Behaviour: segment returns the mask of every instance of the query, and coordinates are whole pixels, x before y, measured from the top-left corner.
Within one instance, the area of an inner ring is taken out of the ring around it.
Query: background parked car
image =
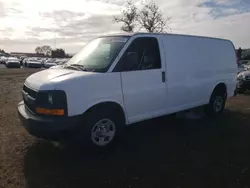
[[[20,61],[20,65],[23,66],[24,66],[24,59],[28,57],[25,56],[21,56],[19,59]]]
[[[45,63],[48,59],[49,58],[42,58],[40,59],[42,66],[43,68]]]
[[[250,62],[249,60],[247,64],[244,64],[245,70],[249,70],[250,68]]]
[[[67,63],[70,58],[57,58],[39,57],[32,57],[23,56],[19,57],[12,57],[10,58],[14,58],[20,62],[20,66],[30,68],[42,68],[40,67],[48,68],[59,65],[63,65],[63,64]],[[0,64],[5,64],[6,60],[7,62],[8,57],[2,56],[0,56]]]
[[[58,64],[59,65],[63,65],[69,61],[69,58],[64,58],[63,60],[62,58]]]
[[[45,69],[46,68],[51,68],[49,67],[56,66],[57,65],[55,61],[56,60],[51,59],[49,60],[47,60],[44,64]]]
[[[25,58],[23,61],[23,66],[27,67],[27,63],[29,60],[29,58]]]
[[[8,58],[8,60],[6,62],[6,67],[9,68],[20,68],[21,67],[20,62],[17,58]]]
[[[248,60],[241,60],[240,59],[239,64],[244,65],[245,65],[250,61]]]
[[[61,61],[55,66],[49,67],[53,69],[55,68],[59,68],[64,66],[69,60],[69,58],[63,58],[65,59],[61,59]]]
[[[7,59],[6,57],[2,56],[0,58],[0,64],[5,64]]]
[[[41,68],[42,66],[42,65],[41,61],[34,59],[28,59],[30,60],[26,61],[26,66],[29,68]]]
[[[238,74],[244,71],[245,71],[245,66],[241,64],[238,64]]]
[[[243,93],[247,90],[250,90],[250,71],[245,71],[241,72],[239,75],[238,73],[237,79],[238,81],[237,86],[237,90],[239,93]]]

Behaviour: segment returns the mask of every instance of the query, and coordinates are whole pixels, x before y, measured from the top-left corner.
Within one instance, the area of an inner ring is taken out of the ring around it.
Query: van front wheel
[[[81,143],[89,148],[94,150],[97,151],[102,151],[106,150],[114,145],[117,140],[117,138],[121,136],[122,129],[123,125],[124,124],[123,119],[120,114],[119,114],[114,111],[110,112],[110,113],[104,110],[94,110],[85,114],[83,119],[83,123],[80,128],[80,135],[79,135]]]
[[[94,125],[91,130],[91,141],[97,146],[101,147],[106,146],[111,143],[114,139],[116,132],[116,126],[112,119],[106,118],[102,118],[104,119],[101,119],[97,122]]]
[[[222,113],[223,113],[225,106],[226,98],[226,94],[222,92],[214,92],[211,97],[210,100],[209,105],[208,103],[205,107],[205,112],[207,116],[211,117],[215,117],[221,114]]]

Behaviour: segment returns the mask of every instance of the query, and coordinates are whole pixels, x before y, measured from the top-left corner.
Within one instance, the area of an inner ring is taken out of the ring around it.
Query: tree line
[[[50,46],[46,45],[42,45],[44,46],[39,46],[35,48],[35,52],[39,55],[52,57],[53,58],[62,58],[69,57],[69,55],[65,53],[65,50],[61,48],[58,48],[53,50]]]
[[[237,51],[236,49],[237,57],[239,60],[250,60],[250,54],[244,55],[243,57],[243,52],[246,50],[242,49],[241,50],[241,46]]]
[[[0,55],[9,56],[9,54],[7,52],[6,53],[4,49],[0,49]]]

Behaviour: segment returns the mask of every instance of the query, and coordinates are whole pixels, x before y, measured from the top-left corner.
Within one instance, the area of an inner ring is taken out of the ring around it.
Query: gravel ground
[[[126,129],[125,135],[127,139],[120,143],[116,149],[109,152],[97,155],[91,154],[86,150],[70,147],[62,148],[48,142],[31,137],[20,125],[16,110],[17,103],[21,100],[21,88],[26,77],[37,70],[33,69],[0,69],[0,76],[0,188],[22,188],[26,187],[37,188],[109,187],[120,188],[157,188],[161,187],[178,188],[184,187],[197,188],[211,187],[216,188],[226,187],[224,188],[250,187],[250,94],[240,95],[228,101],[225,112],[222,117],[216,120],[205,119],[201,120],[187,120],[174,118],[169,116],[143,122]]]

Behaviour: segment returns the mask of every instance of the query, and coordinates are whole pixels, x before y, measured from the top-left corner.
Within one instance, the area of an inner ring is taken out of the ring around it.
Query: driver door
[[[134,39],[129,46],[118,64],[120,67],[124,104],[128,117],[129,123],[133,123],[139,121],[159,116],[164,115],[166,111],[167,97],[167,93],[165,79],[165,62],[161,60],[160,52],[159,48],[158,39],[154,37],[140,37]]]

